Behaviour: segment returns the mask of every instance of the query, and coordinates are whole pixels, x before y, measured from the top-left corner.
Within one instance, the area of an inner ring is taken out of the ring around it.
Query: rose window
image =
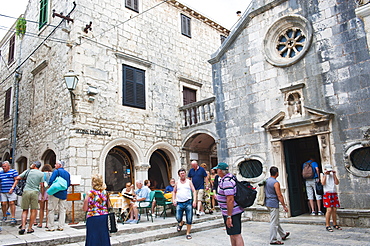
[[[278,42],[277,49],[280,56],[286,58],[292,58],[299,54],[302,51],[305,44],[306,38],[305,36],[300,29],[296,28],[292,28],[290,29],[289,29],[280,36]]]

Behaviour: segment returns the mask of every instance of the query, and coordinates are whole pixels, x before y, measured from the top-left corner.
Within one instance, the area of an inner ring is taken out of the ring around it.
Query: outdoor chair
[[[165,219],[167,215],[166,212],[167,208],[170,208],[172,206],[172,202],[167,200],[167,198],[165,198],[163,193],[164,192],[156,190],[158,191],[155,191],[154,198],[156,201],[156,216],[158,213],[158,207],[161,206],[163,207],[163,212],[159,215],[162,216],[162,214],[164,219]]]
[[[153,217],[151,211],[153,201],[154,197],[155,191],[151,191],[150,194],[150,201],[140,201],[138,205],[139,213],[139,222],[140,220],[144,210],[147,217],[148,222],[149,220],[149,214],[151,218],[152,223],[153,221]],[[146,204],[149,203],[147,206],[144,206],[145,203]],[[140,204],[144,204],[142,205]]]

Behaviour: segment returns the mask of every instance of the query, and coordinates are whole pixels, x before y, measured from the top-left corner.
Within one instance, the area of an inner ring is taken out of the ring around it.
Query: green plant
[[[23,37],[26,32],[26,23],[27,21],[23,18],[18,18],[17,22],[16,23],[16,35],[19,37]]]

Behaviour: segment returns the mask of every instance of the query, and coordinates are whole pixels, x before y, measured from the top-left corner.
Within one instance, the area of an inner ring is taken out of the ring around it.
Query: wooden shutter
[[[10,88],[6,91],[5,98],[5,103],[4,116],[4,120],[6,120],[10,118],[10,114],[11,100],[11,88]]]
[[[123,66],[123,105],[131,106],[145,109],[145,71],[128,66],[124,65]]]
[[[39,30],[44,26],[47,24],[48,6],[48,0],[40,0],[40,4],[39,21]]]
[[[191,103],[196,102],[196,91],[192,89],[185,87],[183,87],[183,105],[186,105]]]
[[[186,36],[191,37],[191,19],[188,17],[182,14],[181,15],[181,30],[182,34]]]
[[[8,60],[8,64],[12,63],[14,61],[15,51],[15,35],[14,35],[10,38],[9,43],[9,49]]]

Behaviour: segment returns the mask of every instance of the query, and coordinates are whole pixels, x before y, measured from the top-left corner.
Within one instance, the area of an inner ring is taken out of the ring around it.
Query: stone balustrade
[[[214,117],[214,105],[215,97],[211,97],[203,100],[188,104],[184,106],[180,107],[181,114],[182,118],[182,127],[188,127],[197,126],[203,124],[211,123]]]

